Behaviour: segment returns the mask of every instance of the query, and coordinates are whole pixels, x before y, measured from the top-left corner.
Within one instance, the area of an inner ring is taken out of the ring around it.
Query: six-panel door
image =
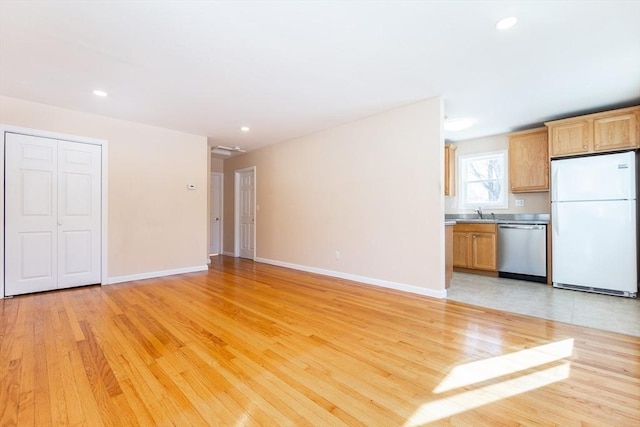
[[[96,145],[54,140],[47,138],[8,133],[6,138],[5,195],[5,294],[14,295],[91,284],[100,282],[101,226],[101,147]]]

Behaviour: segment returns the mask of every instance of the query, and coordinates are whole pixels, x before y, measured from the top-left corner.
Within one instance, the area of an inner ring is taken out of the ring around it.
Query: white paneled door
[[[64,141],[18,134],[6,134],[5,181],[5,295],[14,295],[91,284],[100,283],[101,231],[101,147],[96,145]]]
[[[219,255],[222,251],[221,237],[222,235],[222,210],[223,174],[217,173],[212,173],[211,176],[210,211],[210,228],[211,232],[210,239],[210,255]]]
[[[239,231],[240,257],[250,259],[254,259],[255,253],[254,242],[255,244],[255,175],[253,170],[245,171],[239,173]]]

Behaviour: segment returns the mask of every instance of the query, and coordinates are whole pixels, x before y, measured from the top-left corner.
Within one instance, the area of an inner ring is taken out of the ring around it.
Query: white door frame
[[[108,167],[107,156],[108,158],[108,141],[100,139],[27,128],[0,124],[0,175],[3,179],[3,185],[0,185],[0,198],[4,207],[4,187],[5,161],[4,157],[5,147],[5,133],[14,133],[82,143],[98,145],[102,147],[101,154],[101,262],[100,268],[101,272],[101,284],[107,284],[107,215]],[[4,227],[4,209],[0,209],[0,298],[4,298],[5,294],[4,253],[5,248]]]
[[[212,176],[220,176],[220,209],[221,213],[219,219],[220,223],[219,244],[220,252],[219,250],[219,255],[224,254],[223,246],[224,224],[223,220],[224,216],[224,173],[214,172],[210,172],[210,180]],[[209,221],[211,225],[213,213],[210,208],[209,215]],[[213,189],[214,188],[210,188],[210,206],[211,204]],[[209,252],[211,252],[211,240],[209,243]],[[211,229],[208,237],[211,239]]]
[[[234,257],[240,257],[240,212],[239,208],[240,204],[240,199],[239,195],[240,189],[240,174],[246,172],[253,171],[254,179],[254,210],[253,215],[255,219],[253,230],[254,253],[253,257],[254,261],[256,257],[257,247],[256,233],[257,227],[256,207],[257,193],[257,179],[256,166],[234,170],[234,253]]]

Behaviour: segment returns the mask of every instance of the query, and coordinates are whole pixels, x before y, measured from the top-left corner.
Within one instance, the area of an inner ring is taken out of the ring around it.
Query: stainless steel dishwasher
[[[499,276],[502,277],[546,283],[547,279],[547,236],[546,225],[542,224],[498,224],[498,266]]]

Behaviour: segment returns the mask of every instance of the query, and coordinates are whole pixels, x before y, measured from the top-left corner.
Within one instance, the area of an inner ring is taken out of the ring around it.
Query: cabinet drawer
[[[454,227],[454,232],[461,232],[484,233],[496,233],[497,228],[495,223],[480,224],[476,223],[456,223]]]

